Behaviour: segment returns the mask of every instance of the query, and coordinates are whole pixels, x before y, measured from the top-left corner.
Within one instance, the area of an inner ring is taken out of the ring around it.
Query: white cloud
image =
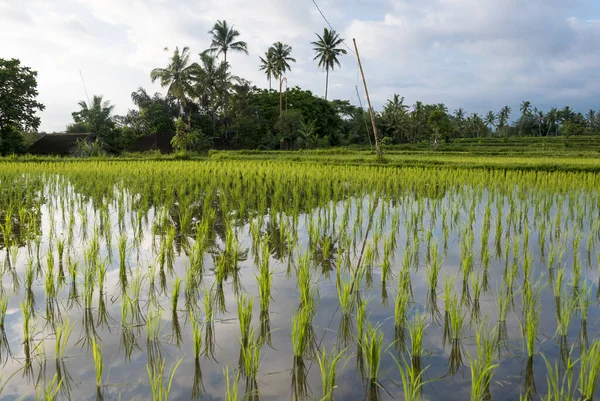
[[[600,90],[600,15],[594,15],[593,4],[582,0],[568,3],[560,0],[494,0],[483,2],[476,0],[426,0],[419,2],[392,0],[367,3],[354,0],[320,0],[319,4],[323,12],[351,46],[353,36],[357,39],[373,101],[378,108],[395,92],[405,96],[407,101],[444,102],[452,109],[461,106],[471,111],[481,112],[508,104],[514,105],[526,98],[542,107],[569,103],[578,108],[600,107],[594,95]],[[267,81],[258,68],[258,58],[271,43],[280,40],[293,46],[296,63],[288,77],[290,86],[297,85],[323,95],[325,77],[312,60],[314,32],[321,31],[325,23],[311,1],[301,2],[290,0],[224,1],[156,0],[55,0],[51,2],[32,0],[26,5],[16,0],[0,0],[0,37],[10,39],[0,43],[0,57],[16,57],[39,72],[40,99],[48,108],[42,115],[42,130],[63,130],[78,102],[86,97],[78,70],[83,72],[90,95],[101,94],[115,105],[117,113],[124,113],[131,106],[130,93],[142,85],[152,92],[161,88],[150,83],[149,71],[168,62],[163,47],[188,46],[195,55],[209,46],[208,31],[217,19],[225,19],[236,26],[249,46],[250,56],[231,55],[234,73],[249,79],[259,86],[267,86]],[[342,59],[342,69],[330,75],[330,97],[346,98],[357,104],[354,85],[360,84],[356,60],[351,52]]]

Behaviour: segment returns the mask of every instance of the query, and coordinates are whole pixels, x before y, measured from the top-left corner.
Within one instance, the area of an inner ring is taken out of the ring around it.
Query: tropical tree
[[[194,90],[192,83],[193,73],[196,68],[195,63],[190,64],[189,48],[185,47],[180,51],[177,46],[166,68],[156,68],[152,70],[150,76],[153,83],[158,79],[162,88],[167,87],[167,96],[176,98],[182,111],[186,103],[186,97],[192,95]]]
[[[520,117],[519,128],[519,132],[522,137],[523,135],[523,124],[526,123],[531,114],[531,102],[529,101],[523,101],[520,106],[521,118]]]
[[[226,20],[218,20],[209,32],[211,36],[212,40],[211,44],[207,52],[218,56],[223,55],[223,60],[226,71],[229,67],[227,60],[227,54],[231,51],[244,53],[248,56],[247,44],[246,42],[239,40],[240,32],[235,29],[233,25],[229,26]],[[225,79],[222,80],[223,92],[222,105],[224,116],[226,116],[227,93],[226,89],[227,83]]]
[[[496,120],[497,118],[494,112],[493,111],[489,111],[486,115],[484,119],[484,124],[488,127],[490,131],[489,130],[490,134],[492,132],[490,126],[496,127]]]
[[[269,50],[274,66],[274,77],[278,78],[280,83],[279,87],[280,99],[280,111],[282,108],[282,78],[286,71],[291,71],[290,62],[294,62],[297,61],[293,58],[291,56],[292,47],[281,42],[275,42]]]
[[[116,152],[120,150],[120,146],[115,128],[115,123],[112,114],[114,107],[110,102],[102,100],[104,96],[94,95],[89,104],[84,101],[78,103],[80,110],[72,113],[73,120],[78,124],[83,125],[91,135],[93,139],[97,139],[104,149],[109,152]]]
[[[203,51],[200,55],[200,63],[196,65],[193,71],[194,85],[194,92],[196,97],[200,100],[200,104],[205,110],[209,110],[212,118],[213,128],[213,136],[216,132],[216,121],[217,115],[218,99],[224,96],[224,89],[228,88],[227,80],[230,77],[227,72],[227,66],[225,62],[219,62],[215,56]]]
[[[222,54],[224,63],[227,65],[227,52],[232,51],[248,54],[247,43],[243,41],[239,40],[240,32],[235,29],[233,25],[229,26],[226,20],[218,20],[209,32],[211,36],[212,40],[210,48],[208,50],[209,53],[214,54],[218,56]]]
[[[35,113],[44,110],[45,106],[37,101],[37,72],[28,67],[22,66],[17,59],[0,59],[0,154],[16,153],[24,150],[24,138],[22,132],[37,130],[40,124],[40,119]]]
[[[404,97],[400,97],[398,94],[394,94],[392,99],[388,100],[380,114],[384,131],[388,135],[392,137],[396,140],[408,139],[407,132],[407,126],[406,122],[409,106],[404,104]]]
[[[269,84],[269,90],[273,89],[272,88],[272,78],[276,76],[276,69],[274,61],[273,54],[270,48],[265,54],[264,58],[259,56],[261,63],[258,70],[264,71],[267,77]]]
[[[329,30],[325,27],[324,30],[323,35],[316,34],[319,40],[310,43],[314,46],[315,55],[314,60],[318,60],[318,66],[326,71],[326,78],[325,99],[327,99],[329,70],[333,70],[336,65],[341,67],[341,64],[338,58],[342,55],[347,54],[346,50],[339,47],[343,40],[335,30]]]
[[[497,124],[498,129],[504,129],[508,122],[509,116],[510,118],[511,108],[508,106],[504,106],[500,111],[498,114],[498,126]]]

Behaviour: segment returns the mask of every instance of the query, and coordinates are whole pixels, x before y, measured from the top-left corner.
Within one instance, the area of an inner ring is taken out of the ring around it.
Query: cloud
[[[570,104],[578,109],[599,108],[595,95],[600,89],[600,14],[589,1],[566,2],[559,0],[492,0],[484,2],[473,0],[426,0],[419,2],[392,0],[365,3],[355,0],[320,0],[318,4],[322,12],[352,48],[352,38],[356,36],[374,106],[381,107],[395,92],[405,96],[409,104],[418,100],[434,103],[444,102],[452,109],[462,106],[470,111],[481,112],[508,104],[513,106],[526,98],[541,108]],[[15,57],[38,71],[40,99],[48,107],[42,114],[42,130],[64,130],[78,101],[86,97],[79,71],[83,73],[89,94],[101,94],[116,105],[116,112],[125,113],[131,106],[130,93],[140,86],[154,92],[161,88],[150,83],[149,73],[152,68],[165,65],[169,59],[164,47],[189,46],[194,55],[210,46],[208,32],[217,19],[225,19],[236,26],[249,46],[250,55],[230,55],[234,72],[265,88],[268,82],[258,69],[259,57],[275,40],[291,44],[297,61],[288,77],[290,86],[298,85],[320,95],[324,93],[325,76],[314,61],[311,40],[326,25],[312,1],[260,0],[250,3],[240,0],[199,2],[188,0],[57,0],[50,2],[31,0],[26,8],[15,0],[0,0],[0,36],[11,39],[0,44],[0,57]],[[330,75],[330,96],[357,102],[355,84],[362,91],[355,56],[350,52],[341,59],[343,67]]]

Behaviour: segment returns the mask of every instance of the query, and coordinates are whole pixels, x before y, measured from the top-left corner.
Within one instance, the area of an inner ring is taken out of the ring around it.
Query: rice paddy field
[[[0,167],[0,399],[5,400],[372,400],[593,400],[600,377],[599,263],[600,259],[600,174],[594,171],[545,171],[528,169],[367,166],[264,160],[144,161],[50,161],[31,162],[3,161]]]

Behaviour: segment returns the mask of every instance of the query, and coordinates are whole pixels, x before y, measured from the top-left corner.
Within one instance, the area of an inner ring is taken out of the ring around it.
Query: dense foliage
[[[37,101],[37,72],[32,70],[28,67],[21,66],[20,61],[16,59],[9,60],[0,58],[0,154],[16,153],[24,149],[24,139],[22,132],[36,130],[40,124],[40,119],[35,113],[44,109],[44,105]]]

